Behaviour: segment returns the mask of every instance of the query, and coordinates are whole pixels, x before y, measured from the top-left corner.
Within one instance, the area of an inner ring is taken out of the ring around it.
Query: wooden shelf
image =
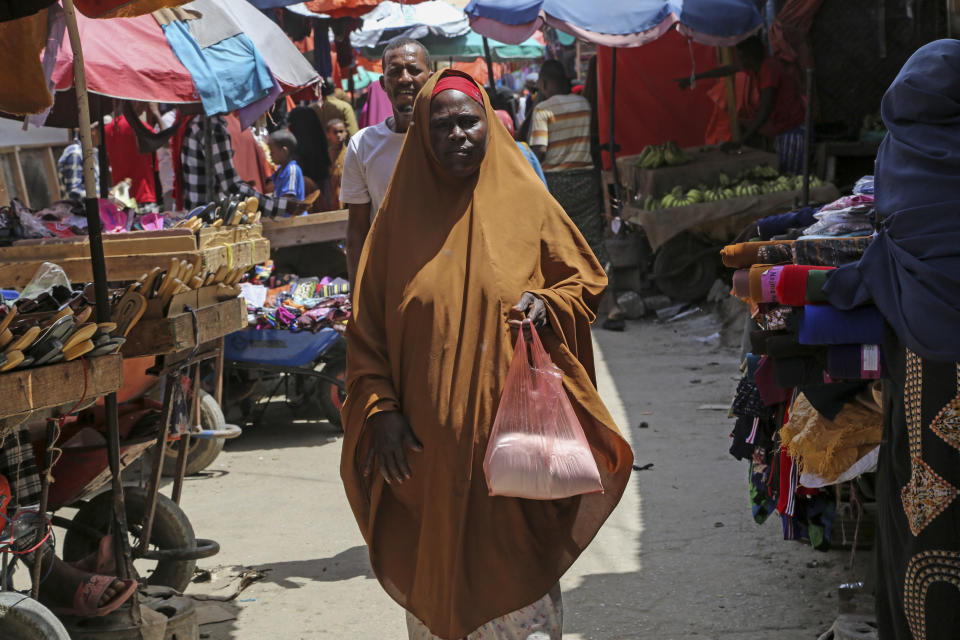
[[[205,271],[214,271],[223,265],[248,268],[269,260],[270,242],[260,235],[260,225],[223,229],[203,229],[199,248],[197,235],[187,229],[175,229],[103,235],[103,242],[106,258],[108,279],[113,282],[135,280],[156,266],[166,267],[172,258],[190,261],[199,258]],[[42,263],[48,261],[58,264],[72,282],[90,282],[93,278],[88,238],[80,238],[20,241],[11,247],[0,248],[0,286],[21,287],[28,283]]]
[[[189,313],[180,313],[167,318],[143,318],[133,327],[120,353],[127,358],[146,356],[166,355],[189,349],[193,349],[196,345],[193,315]],[[245,328],[247,324],[246,303],[241,297],[214,304],[198,308],[196,312],[199,326],[199,344],[204,344]]]
[[[122,358],[118,353],[104,356],[13,371],[0,374],[0,397],[4,398],[0,412],[0,417],[6,417],[29,411],[77,403],[83,398],[89,399],[105,395],[119,389],[122,383]],[[86,394],[84,392],[86,377]]]
[[[348,210],[337,210],[287,218],[275,219],[265,219],[261,220],[263,236],[268,239],[272,248],[278,248],[340,240],[346,239]]]

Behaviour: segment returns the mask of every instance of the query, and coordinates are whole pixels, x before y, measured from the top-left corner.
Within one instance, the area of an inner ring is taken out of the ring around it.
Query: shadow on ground
[[[748,504],[747,466],[728,455],[730,422],[726,411],[739,374],[736,350],[723,348],[711,337],[718,327],[711,315],[704,314],[674,323],[631,323],[625,333],[595,332],[595,346],[601,352],[626,413],[627,423],[620,426],[632,440],[636,466],[653,465],[633,472],[627,491],[640,498],[636,533],[623,536],[622,561],[615,550],[604,550],[614,566],[605,572],[588,572],[564,592],[565,616],[564,635],[589,640],[637,638],[717,638],[798,640],[815,638],[830,626],[837,614],[837,586],[863,576],[870,552],[858,552],[856,570],[847,570],[849,551],[816,552],[807,544],[783,541],[779,517],[775,515],[762,525],[754,523]]]

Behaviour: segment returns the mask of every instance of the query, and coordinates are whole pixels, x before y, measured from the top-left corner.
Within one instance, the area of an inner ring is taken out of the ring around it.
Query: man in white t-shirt
[[[346,243],[348,274],[352,289],[364,242],[373,220],[384,198],[403,144],[405,134],[412,118],[414,99],[431,75],[429,53],[420,42],[409,38],[398,38],[388,43],[382,58],[384,75],[379,80],[393,107],[393,116],[376,125],[364,128],[350,138],[345,157],[341,182],[340,200],[348,205],[349,213]]]

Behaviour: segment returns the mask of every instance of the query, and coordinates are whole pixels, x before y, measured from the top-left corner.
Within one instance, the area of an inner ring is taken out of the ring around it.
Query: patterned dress
[[[563,612],[561,591],[558,584],[547,594],[533,604],[486,623],[468,635],[462,640],[561,640]],[[425,625],[409,612],[406,613],[407,627],[410,640],[439,640],[438,636],[432,635]]]

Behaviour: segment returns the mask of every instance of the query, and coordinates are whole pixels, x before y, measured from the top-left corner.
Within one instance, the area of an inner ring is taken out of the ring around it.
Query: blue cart
[[[300,417],[324,417],[338,429],[342,429],[340,412],[346,393],[346,343],[340,332],[330,327],[325,327],[317,332],[250,328],[228,335],[225,340],[224,406],[241,410],[243,416],[253,416],[257,403],[261,406],[255,418],[248,420],[255,426],[259,424],[271,403],[281,395],[280,391],[283,386],[284,402]]]

